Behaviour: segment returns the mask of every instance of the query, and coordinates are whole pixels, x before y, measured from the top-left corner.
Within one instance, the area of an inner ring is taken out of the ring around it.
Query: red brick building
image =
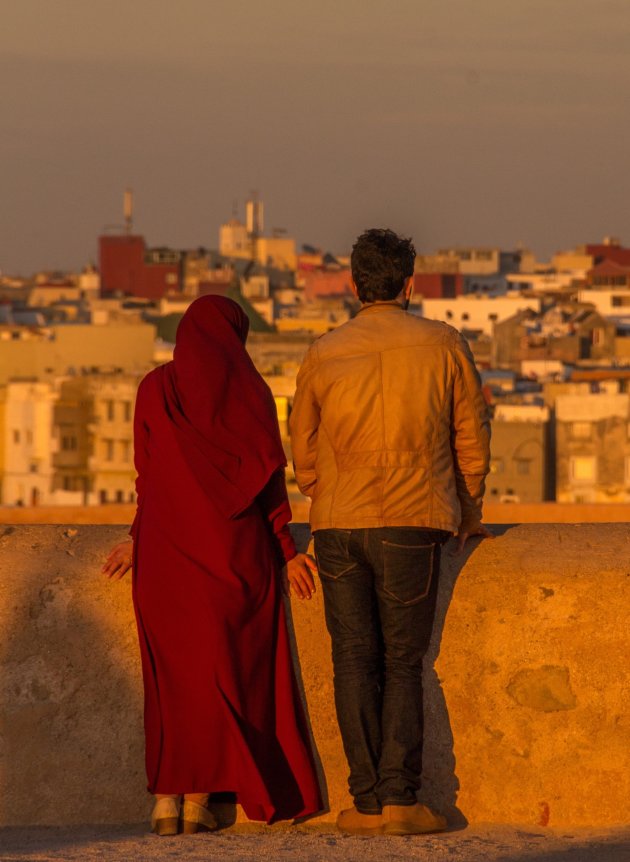
[[[313,271],[304,273],[304,288],[306,300],[312,301],[324,298],[337,297],[354,297],[351,282],[351,273],[349,269],[344,269],[333,271]]]
[[[464,276],[460,273],[436,273],[426,272],[426,273],[414,273],[414,297],[431,299],[442,298],[454,298],[463,294]]]
[[[595,264],[598,264],[605,260],[611,261],[625,267],[630,266],[630,248],[624,247],[616,242],[608,242],[610,243],[591,244],[585,245],[585,254],[593,256]]]
[[[605,259],[588,272],[587,279],[589,286],[597,288],[612,289],[620,287],[630,289],[630,265],[624,265],[609,259]]]
[[[168,291],[182,291],[182,256],[180,252],[164,248],[151,249],[147,248],[144,237],[136,235],[125,234],[123,235],[104,235],[99,238],[99,261],[101,280],[101,295],[106,296],[118,293],[153,299],[158,299]]]

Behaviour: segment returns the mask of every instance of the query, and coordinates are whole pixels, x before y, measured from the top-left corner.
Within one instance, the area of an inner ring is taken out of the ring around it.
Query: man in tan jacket
[[[489,464],[489,417],[472,355],[464,338],[450,326],[407,313],[416,254],[412,243],[388,230],[372,229],[361,235],[353,247],[351,262],[353,282],[362,307],[355,318],[317,340],[308,351],[299,373],[290,424],[295,471],[300,490],[312,499],[311,522],[333,656],[336,711],[350,771],[349,784],[355,806],[339,814],[338,828],[354,834],[408,834],[444,830],[446,820],[416,801],[422,767],[422,662],[428,646],[435,613],[441,545],[454,533],[460,550],[470,535],[490,536],[481,522],[482,497]]]

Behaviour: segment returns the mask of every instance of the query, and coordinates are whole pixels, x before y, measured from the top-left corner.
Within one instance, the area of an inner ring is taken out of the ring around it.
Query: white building
[[[52,458],[57,449],[57,442],[53,435],[53,410],[57,395],[57,386],[52,382],[10,381],[3,389],[4,420],[0,428],[3,439],[4,463],[0,465],[2,476],[0,493],[2,505],[43,505],[62,502],[52,490],[53,469]]]
[[[558,272],[532,273],[521,272],[508,274],[505,276],[509,290],[524,290],[536,292],[550,292],[559,291],[569,287],[577,280],[585,277],[584,271],[580,270]]]
[[[592,304],[601,315],[605,317],[616,318],[630,318],[630,290],[626,287],[618,287],[620,288],[602,289],[583,289],[578,292],[578,301]]]
[[[475,330],[492,337],[494,324],[510,318],[519,311],[527,309],[540,312],[542,300],[537,297],[528,297],[519,295],[509,296],[501,297],[463,296],[450,299],[423,299],[422,306],[422,313],[425,318],[446,322],[458,329]]]
[[[498,404],[495,409],[494,418],[495,421],[509,422],[528,422],[537,423],[548,422],[550,417],[549,408],[544,405],[527,404],[521,403],[519,404]]]

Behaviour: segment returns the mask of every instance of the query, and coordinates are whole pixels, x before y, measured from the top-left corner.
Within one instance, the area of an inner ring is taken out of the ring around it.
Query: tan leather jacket
[[[480,524],[485,477],[489,466],[489,417],[473,358],[465,339],[451,326],[406,313],[398,302],[366,304],[355,318],[319,338],[308,351],[297,378],[297,388],[290,420],[292,447],[296,476],[301,491],[312,498],[311,525],[313,529],[412,526],[464,532],[474,531]]]

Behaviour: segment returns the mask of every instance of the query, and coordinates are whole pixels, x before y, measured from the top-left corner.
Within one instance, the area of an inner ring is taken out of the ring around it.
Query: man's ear
[[[413,290],[413,286],[414,278],[412,274],[406,281],[403,289],[403,293],[405,300],[410,300]]]
[[[357,298],[358,298],[358,290],[353,278],[351,276],[351,287],[352,291]]]

